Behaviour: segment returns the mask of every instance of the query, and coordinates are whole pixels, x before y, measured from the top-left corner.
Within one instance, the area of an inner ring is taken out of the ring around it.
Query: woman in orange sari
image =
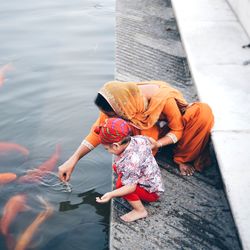
[[[95,101],[96,104],[100,110],[100,115],[92,127],[92,129],[75,152],[64,164],[59,167],[59,178],[64,181],[68,181],[78,161],[85,155],[101,143],[99,137],[94,131],[94,128],[103,122],[108,117],[119,117],[129,122],[131,126],[134,136],[140,134],[150,137],[152,142],[152,148],[155,154],[158,148],[175,143],[174,148],[173,160],[179,167],[181,175],[192,175],[195,170],[201,171],[208,162],[208,143],[210,136],[210,132],[214,122],[214,118],[211,109],[206,103],[197,102],[188,104],[180,92],[166,83],[161,81],[136,82],[125,82],[113,81],[105,84],[99,92]],[[162,135],[162,131],[167,127],[167,132]]]

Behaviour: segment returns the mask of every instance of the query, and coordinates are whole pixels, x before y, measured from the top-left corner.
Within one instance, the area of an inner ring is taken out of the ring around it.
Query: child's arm
[[[131,193],[135,191],[137,184],[130,184],[132,185],[127,185],[123,186],[120,188],[114,190],[110,192],[105,193],[102,197],[96,197],[96,202],[101,203],[105,203],[109,201],[111,199],[116,197],[120,197]]]

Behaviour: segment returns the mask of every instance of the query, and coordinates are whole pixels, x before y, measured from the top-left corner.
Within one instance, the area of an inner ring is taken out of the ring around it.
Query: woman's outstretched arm
[[[60,166],[59,165],[58,175],[61,181],[69,181],[71,175],[74,170],[75,167],[79,160],[83,157],[100,144],[100,139],[98,135],[94,132],[95,127],[99,125],[104,121],[107,117],[104,113],[100,112],[99,118],[98,118],[92,126],[92,127],[89,133],[85,138],[81,144],[69,159],[66,161]]]
[[[61,181],[69,181],[72,173],[76,165],[81,158],[91,151],[86,145],[82,144],[81,144],[69,159],[62,164],[58,169],[58,175]]]

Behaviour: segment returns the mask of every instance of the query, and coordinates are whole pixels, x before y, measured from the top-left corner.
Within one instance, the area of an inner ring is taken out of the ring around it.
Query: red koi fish
[[[13,67],[10,63],[8,64],[7,64],[0,68],[0,87],[4,84],[5,76],[5,75],[7,72],[12,70],[13,68]]]
[[[5,154],[12,151],[16,151],[24,155],[24,156],[28,156],[29,154],[29,150],[23,146],[15,143],[5,142],[0,142],[0,154],[3,153]]]
[[[0,173],[0,185],[6,184],[13,181],[17,178],[17,175],[14,173]]]
[[[2,217],[0,223],[0,230],[3,235],[7,236],[9,232],[9,228],[11,224],[19,212],[22,212],[28,210],[28,205],[27,207],[26,202],[27,198],[26,195],[20,194],[21,195],[16,195],[10,198],[6,204],[5,204]]]
[[[32,239],[34,234],[35,234],[39,227],[46,219],[52,215],[53,211],[53,207],[46,201],[41,198],[40,199],[43,204],[44,204],[45,208],[45,210],[39,213],[37,217],[35,219],[26,229],[19,238],[15,247],[15,250],[25,250],[28,246],[30,243]]]
[[[36,182],[49,172],[53,171],[54,167],[55,168],[60,156],[61,149],[59,145],[58,144],[55,151],[49,159],[40,165],[37,169],[28,171],[26,175],[19,177],[18,182]]]

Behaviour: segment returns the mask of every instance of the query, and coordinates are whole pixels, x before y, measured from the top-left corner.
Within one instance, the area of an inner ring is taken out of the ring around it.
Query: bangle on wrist
[[[163,146],[161,142],[157,141],[157,147],[160,148]]]

